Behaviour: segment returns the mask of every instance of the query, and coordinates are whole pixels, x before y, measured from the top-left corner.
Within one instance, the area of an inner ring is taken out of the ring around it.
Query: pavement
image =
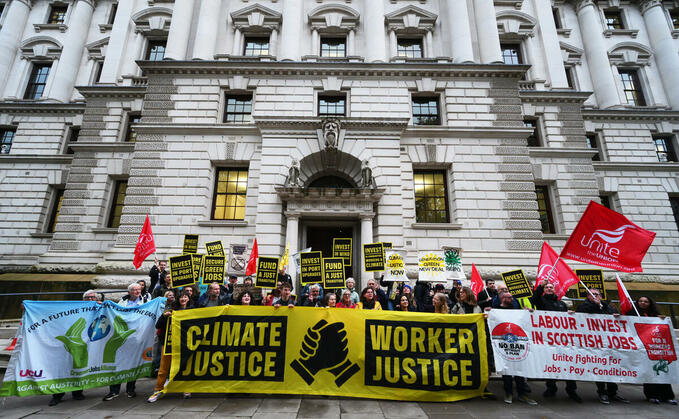
[[[594,382],[578,382],[578,392],[583,399],[582,405],[568,399],[563,388],[564,383],[559,383],[560,390],[556,398],[544,399],[542,393],[545,387],[543,381],[530,381],[532,397],[538,401],[539,406],[531,406],[515,401],[510,406],[502,401],[502,381],[492,380],[487,388],[498,396],[498,400],[485,400],[477,399],[443,403],[400,401],[383,401],[376,399],[367,399],[292,395],[288,396],[252,394],[194,394],[192,398],[184,400],[180,394],[171,394],[152,404],[146,402],[146,398],[151,394],[155,380],[141,378],[137,383],[137,397],[129,400],[123,391],[118,399],[107,402],[101,400],[108,391],[108,387],[85,390],[86,400],[74,401],[68,393],[61,403],[53,407],[48,407],[50,396],[13,397],[0,399],[0,418],[13,419],[23,418],[40,419],[62,418],[107,419],[121,418],[130,419],[183,419],[228,418],[277,419],[312,418],[371,419],[408,419],[519,418],[575,418],[579,419],[612,417],[616,419],[663,418],[679,418],[679,407],[667,404],[653,405],[646,401],[640,385],[621,385],[618,393],[630,400],[631,404],[613,403],[609,406],[598,403]],[[679,395],[679,386],[674,386],[675,394]]]

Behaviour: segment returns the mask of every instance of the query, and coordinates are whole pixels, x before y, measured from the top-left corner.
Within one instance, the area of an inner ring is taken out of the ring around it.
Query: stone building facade
[[[309,246],[326,249],[333,236],[354,238],[354,276],[362,277],[358,244],[384,241],[406,251],[408,268],[414,271],[418,251],[460,248],[465,268],[475,263],[485,278],[519,266],[534,274],[543,240],[559,251],[590,200],[602,202],[658,235],[644,262],[644,274],[626,276],[629,280],[679,282],[679,144],[679,0],[117,0],[0,0],[0,130],[3,148],[0,157],[0,269],[4,272],[87,272],[101,276],[133,275],[132,252],[145,217],[149,214],[160,258],[181,253],[183,234],[200,234],[200,244],[213,240],[251,245],[256,236],[260,255],[280,255],[288,242],[293,250]]]

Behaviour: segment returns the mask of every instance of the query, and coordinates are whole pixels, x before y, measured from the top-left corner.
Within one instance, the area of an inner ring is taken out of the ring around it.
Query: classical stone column
[[[657,0],[640,0],[640,6],[648,34],[660,75],[669,103],[674,110],[679,110],[679,55],[664,13],[662,7],[661,1]]]
[[[545,81],[545,74],[544,63],[540,54],[540,47],[533,34],[532,34],[525,39],[525,44],[528,57],[528,61],[531,65],[530,71],[533,79],[542,89]]]
[[[425,35],[425,47],[426,53],[425,58],[434,58],[436,54],[434,53],[433,42],[433,38],[432,31],[428,29]]]
[[[220,1],[203,0],[200,5],[198,22],[194,44],[193,53],[193,59],[210,60],[214,59],[216,39],[219,27],[220,7]]]
[[[453,59],[454,63],[470,63],[474,62],[474,58],[469,14],[466,0],[459,1],[450,1],[446,2],[448,6],[448,25],[449,23]]]
[[[278,30],[277,28],[273,28],[270,35],[270,44],[269,55],[273,56],[277,56],[278,46],[279,45],[278,38]]]
[[[234,30],[232,49],[231,55],[238,56],[243,55],[243,53],[241,43],[241,39],[242,37],[240,28],[236,27]]]
[[[365,58],[367,62],[382,62],[387,61],[385,42],[385,12],[383,0],[373,0],[371,1],[364,1],[364,30],[366,42]]]
[[[300,45],[302,41],[302,32],[306,27],[303,18],[303,7],[302,0],[284,0],[283,6],[281,36],[279,60],[286,60],[299,61],[301,58],[300,49]]]
[[[286,244],[289,245],[289,253],[290,259],[292,259],[292,255],[300,250],[298,247],[299,225],[300,214],[296,212],[287,211],[285,215],[287,219],[286,238]],[[286,272],[291,276],[293,283],[295,283],[296,277],[296,269],[290,269]]]
[[[604,109],[620,104],[616,83],[610,68],[606,45],[604,41],[603,32],[596,6],[592,0],[577,0],[575,7],[582,39],[586,40],[584,47],[586,57],[595,95],[599,108]]]
[[[389,58],[391,58],[396,57],[398,53],[397,48],[397,36],[395,30],[391,29],[390,31],[389,29]]]
[[[315,56],[320,56],[319,36],[318,29],[316,28],[312,28],[312,36],[311,47],[311,51],[310,55]]]
[[[355,29],[351,28],[353,29],[350,29],[348,34],[347,49],[347,55],[350,56],[354,56],[356,55],[355,50]]]
[[[8,76],[11,72],[24,29],[26,25],[30,9],[30,4],[29,0],[12,0],[5,12],[6,14],[2,28],[0,30],[0,76],[0,95],[4,97],[3,93],[5,89]]]
[[[126,76],[135,76],[138,74],[139,68],[135,61],[142,58],[142,56],[145,38],[143,34],[139,32],[136,32],[132,47],[132,56],[127,59],[124,63],[121,75]]]
[[[28,72],[30,67],[30,61],[26,59],[22,58],[13,64],[14,69],[5,77],[0,78],[4,82],[6,79],[5,97],[12,99],[23,98],[24,91],[19,91],[21,81]],[[56,59],[52,64],[53,67],[50,70],[50,75],[52,75],[53,68],[57,63]],[[45,87],[50,88],[49,83]],[[46,94],[43,91],[43,96]]]
[[[474,4],[475,20],[479,47],[481,60],[482,64],[497,63],[502,63],[502,56],[499,38],[495,8],[493,0],[475,0]]]
[[[187,52],[193,14],[195,6],[194,0],[175,1],[172,15],[172,19],[169,31],[164,58],[172,60],[185,60],[187,56]]]
[[[552,88],[568,88],[568,83],[562,57],[560,53],[560,46],[551,6],[551,2],[540,0],[533,0],[536,16],[539,23],[539,32],[542,43],[535,42],[541,52],[536,54],[541,56],[540,58],[544,60],[550,83]]]
[[[369,244],[373,242],[373,223],[374,213],[364,213],[360,214],[361,226],[361,249],[360,253],[361,263],[360,265],[361,269],[361,277],[364,282],[360,285],[364,287],[368,280],[373,278],[374,274],[371,272],[365,272],[364,266],[363,255],[362,249],[364,244]]]
[[[107,47],[100,79],[101,83],[115,84],[119,77],[119,75],[132,73],[124,73],[136,69],[136,64],[134,60],[139,57],[133,57],[126,53],[128,48],[126,42],[128,34],[136,26],[131,21],[131,17],[134,6],[134,1],[122,1],[118,3],[118,7]],[[118,74],[120,70],[123,74]]]
[[[91,0],[77,0],[74,4],[68,24],[68,29],[64,40],[63,47],[58,66],[54,75],[53,85],[50,89],[50,98],[63,102],[69,102],[72,95],[76,76],[80,68],[80,64],[92,16],[94,10],[94,6]]]

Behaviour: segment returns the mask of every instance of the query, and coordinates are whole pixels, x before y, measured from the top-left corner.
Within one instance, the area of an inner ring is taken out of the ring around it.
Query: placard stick
[[[595,297],[591,292],[589,288],[585,285],[583,281],[580,281],[580,284],[583,285],[583,286],[592,297],[595,298]],[[603,306],[600,302],[599,305],[601,309]]]

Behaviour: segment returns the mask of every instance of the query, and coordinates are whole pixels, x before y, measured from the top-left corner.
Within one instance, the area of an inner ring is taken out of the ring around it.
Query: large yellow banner
[[[482,315],[449,315],[363,310],[300,307],[290,308],[223,306],[174,312],[172,319],[172,362],[167,392],[316,394],[400,400],[451,401],[480,396],[488,381],[485,326]]]

